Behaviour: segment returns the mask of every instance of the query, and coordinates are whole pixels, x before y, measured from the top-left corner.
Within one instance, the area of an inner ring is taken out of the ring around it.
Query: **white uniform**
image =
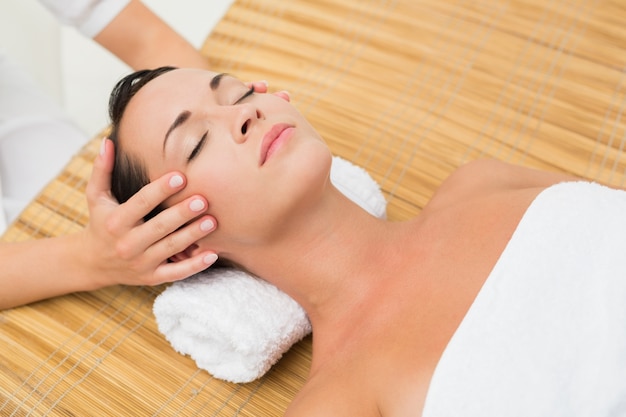
[[[18,65],[0,51],[0,232],[4,231],[7,223],[12,221],[35,196],[62,168],[73,154],[88,140],[89,136],[76,127],[53,100],[41,91],[38,87]],[[128,4],[130,0],[39,0],[42,4],[54,14],[61,23],[73,26],[85,36],[93,37],[106,27],[117,14]]]

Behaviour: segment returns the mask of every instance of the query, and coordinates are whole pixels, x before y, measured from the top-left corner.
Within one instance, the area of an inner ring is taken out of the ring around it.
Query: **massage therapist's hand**
[[[86,289],[95,289],[115,284],[136,285],[154,285],[183,279],[207,268],[216,261],[217,256],[210,252],[204,252],[191,257],[177,255],[214,230],[216,223],[215,218],[202,214],[207,211],[208,203],[202,196],[193,196],[167,209],[146,223],[141,219],[157,205],[184,188],[186,180],[179,173],[170,173],[147,185],[128,201],[120,205],[112,196],[110,190],[110,180],[114,162],[114,151],[112,141],[104,140],[100,154],[94,163],[92,176],[87,187],[87,197],[91,221],[82,233],[83,246],[81,250],[86,263],[81,269],[95,281],[88,283]],[[267,81],[255,81],[247,84],[258,93],[267,93]],[[275,93],[289,102],[289,93],[281,91]],[[171,258],[177,262],[167,262]]]
[[[216,255],[206,252],[189,257],[178,254],[215,229],[215,219],[206,215],[207,200],[200,196],[191,197],[167,209],[146,223],[141,220],[155,206],[184,188],[186,179],[175,173],[171,173],[147,185],[129,201],[121,205],[110,194],[110,178],[114,162],[113,145],[108,139],[104,144],[102,153],[96,159],[92,176],[87,188],[87,196],[90,214],[90,223],[82,231],[45,239],[36,239],[15,243],[0,243],[0,264],[3,268],[0,278],[0,310],[74,292],[89,291],[116,284],[141,285],[152,285],[182,279],[205,269],[215,261]],[[256,92],[267,92],[266,82],[252,83]],[[290,100],[289,94],[284,91],[273,93],[286,101]],[[178,262],[168,263],[168,258],[176,259]]]
[[[87,187],[87,197],[90,214],[90,222],[82,234],[84,242],[82,252],[87,263],[83,268],[94,281],[87,288],[94,289],[116,284],[135,285],[154,285],[183,279],[207,268],[216,261],[217,256],[210,252],[204,252],[190,257],[177,255],[214,230],[216,222],[212,216],[201,215],[207,211],[208,203],[202,196],[193,196],[165,210],[145,224],[142,218],[164,200],[182,190],[186,181],[179,173],[169,173],[148,185],[121,206],[110,194],[110,179],[114,161],[114,151],[112,141],[104,140],[100,154],[94,163],[92,176]],[[266,93],[268,89],[265,80],[248,83],[258,93]],[[289,93],[280,91],[273,93],[289,102]],[[177,262],[167,262],[171,258]]]
[[[179,262],[167,263],[168,259],[183,251],[195,242],[215,229],[215,218],[204,214],[208,207],[207,200],[200,196],[193,196],[171,207],[144,223],[142,218],[164,200],[184,188],[185,180],[181,174],[170,173],[147,185],[124,204],[119,205],[110,192],[110,180],[114,156],[113,143],[107,139],[103,141],[100,154],[96,159],[92,176],[87,187],[87,197],[91,219],[85,231],[85,247],[87,258],[93,269],[97,288],[115,284],[138,285],[155,285],[182,279],[205,269],[215,262],[217,256],[209,252],[202,253]]]

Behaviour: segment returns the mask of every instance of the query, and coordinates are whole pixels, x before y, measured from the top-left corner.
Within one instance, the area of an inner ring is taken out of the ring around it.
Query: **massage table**
[[[568,173],[614,186],[626,184],[626,5],[619,1],[509,0],[448,1],[432,0],[237,0],[211,33],[202,48],[216,71],[228,72],[244,80],[268,79],[272,91],[289,90],[293,102],[326,139],[333,153],[365,168],[381,186],[388,203],[387,215],[390,220],[405,220],[418,214],[440,183],[461,164],[480,158],[493,158],[534,168]],[[190,358],[176,353],[157,329],[152,310],[153,300],[164,288],[116,286],[92,292],[72,294],[0,312],[0,416],[197,416],[280,416],[306,379],[312,353],[310,336],[292,347],[264,377],[247,384],[226,383],[199,369]],[[107,133],[105,126],[46,187],[2,236],[3,241],[13,242],[77,232],[89,221],[84,191],[102,137]]]

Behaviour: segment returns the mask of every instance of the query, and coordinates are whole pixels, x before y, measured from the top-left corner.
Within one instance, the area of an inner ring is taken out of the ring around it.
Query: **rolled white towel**
[[[195,360],[198,367],[207,371],[217,378],[236,383],[250,382],[264,375],[282,356],[293,345],[311,332],[311,327],[304,311],[294,300],[274,286],[247,273],[231,268],[212,268],[185,280],[172,284],[156,298],[153,308],[159,329],[177,352],[188,355]],[[338,157],[334,157],[331,169],[331,182],[349,198],[373,215],[382,218],[386,216],[386,201],[378,185],[364,169]]]
[[[154,305],[154,312],[157,318],[159,329],[178,352],[189,355],[195,360],[198,367],[207,370],[215,377],[233,382],[249,382],[261,376],[293,345],[311,332],[310,324],[303,309],[290,297],[271,284],[234,268],[215,268],[206,271],[191,278],[172,285],[157,298]]]

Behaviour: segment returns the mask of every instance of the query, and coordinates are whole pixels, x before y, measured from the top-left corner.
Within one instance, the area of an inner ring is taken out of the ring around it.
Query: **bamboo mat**
[[[531,167],[567,172],[622,187],[626,181],[626,25],[626,5],[623,1],[537,0],[448,0],[238,0],[202,46],[217,71],[226,71],[245,80],[268,79],[272,90],[286,89],[292,93],[292,100],[326,138],[334,153],[365,167],[382,186],[389,201],[389,219],[400,220],[417,215],[442,180],[459,165],[478,158],[491,157]],[[310,338],[295,346],[266,377],[252,383],[239,385],[224,383],[197,369],[191,360],[175,353],[157,330],[151,310],[153,299],[162,288],[115,287],[91,293],[73,294],[0,313],[0,415],[149,416],[279,416],[305,380],[310,359]],[[3,238],[12,241],[58,235],[80,229],[88,218],[83,192],[102,135],[98,135],[32,203]]]

